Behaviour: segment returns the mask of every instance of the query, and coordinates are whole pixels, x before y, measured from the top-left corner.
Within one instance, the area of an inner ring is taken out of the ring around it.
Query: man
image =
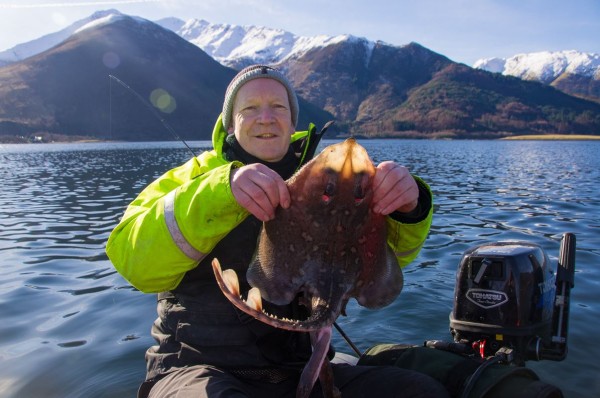
[[[273,397],[294,396],[300,373],[311,352],[308,334],[280,330],[261,323],[235,309],[221,293],[213,276],[210,262],[215,257],[238,273],[243,290],[248,288],[244,276],[253,254],[262,222],[272,219],[278,206],[286,208],[290,205],[290,196],[284,181],[298,169],[302,159],[313,156],[304,141],[314,138],[314,125],[306,132],[295,133],[299,109],[295,92],[285,77],[277,70],[261,64],[243,69],[231,82],[226,93],[222,115],[217,121],[213,134],[213,149],[168,172],[149,185],[129,206],[122,219],[109,238],[107,252],[116,269],[134,286],[145,293],[158,292],[158,316],[151,333],[158,343],[147,351],[147,377],[139,392],[139,397]],[[389,216],[388,240],[398,255],[399,267],[415,259],[428,233],[432,214],[431,194],[426,184],[409,174],[407,169],[389,161],[377,165],[373,211]],[[430,378],[393,367],[385,368],[334,365],[335,383],[344,396],[443,396],[445,390]],[[287,306],[265,305],[270,313],[290,317],[300,317],[305,308],[295,302]]]

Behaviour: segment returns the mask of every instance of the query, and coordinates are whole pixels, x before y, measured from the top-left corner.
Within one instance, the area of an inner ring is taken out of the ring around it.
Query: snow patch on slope
[[[59,31],[49,34],[28,42],[20,44],[4,51],[0,52],[0,65],[16,62],[38,54],[62,42],[87,25],[98,20],[104,20],[113,16],[124,16],[118,10],[112,10],[100,11],[93,14],[89,17],[78,21],[67,27]]]
[[[548,84],[550,83],[565,73],[581,75],[598,79],[600,76],[600,55],[598,54],[581,52],[573,50],[568,51],[552,52],[547,51],[523,54],[518,54],[512,57],[506,59],[498,58],[494,58],[478,60],[472,67],[489,71],[517,77],[527,80],[535,80]]]
[[[356,39],[350,35],[329,36],[323,35],[309,37],[297,36],[287,31],[259,26],[242,26],[226,24],[213,24],[203,20],[191,19],[187,21],[177,20],[173,18],[167,18],[155,22],[163,27],[172,30],[180,36],[200,48],[221,64],[234,67],[239,65],[239,60],[247,60],[253,62],[272,64],[279,63],[287,59],[296,58],[313,49],[323,47],[345,41]]]

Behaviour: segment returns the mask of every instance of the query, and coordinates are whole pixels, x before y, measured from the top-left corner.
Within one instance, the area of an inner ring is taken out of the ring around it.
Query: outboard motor
[[[556,275],[551,268],[549,258],[538,245],[525,242],[498,242],[479,245],[466,251],[460,263],[456,281],[453,310],[450,316],[450,329],[456,344],[472,350],[483,358],[498,357],[504,362],[522,365],[528,360],[562,360],[566,357],[570,293],[574,285],[575,251],[575,235],[566,232],[562,238]]]
[[[456,280],[453,309],[450,315],[450,329],[454,341],[426,340],[422,347],[413,345],[379,344],[365,351],[358,362],[359,365],[392,365],[425,373],[443,383],[451,396],[461,398],[501,398],[515,396],[533,398],[562,398],[563,394],[557,386],[541,381],[536,373],[524,365],[527,360],[564,360],[567,354],[567,344],[570,292],[574,285],[576,235],[565,233],[562,238],[556,272],[552,268],[549,258],[540,246],[527,242],[497,242],[483,244],[466,250],[460,262]]]

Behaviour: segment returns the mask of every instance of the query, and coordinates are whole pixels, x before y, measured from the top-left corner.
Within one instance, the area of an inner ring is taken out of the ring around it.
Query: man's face
[[[287,152],[290,144],[291,135],[296,131],[291,119],[291,114],[287,91],[283,85],[275,80],[267,78],[259,78],[250,81],[242,86],[236,96],[233,109],[233,123],[228,132],[234,133],[238,142],[250,154],[262,160],[273,162],[281,160]]]

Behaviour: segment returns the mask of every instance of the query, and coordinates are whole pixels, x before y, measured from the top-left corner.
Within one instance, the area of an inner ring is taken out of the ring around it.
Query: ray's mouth
[[[263,300],[259,289],[255,287],[249,290],[245,300],[241,294],[239,281],[237,275],[234,270],[230,269],[222,270],[218,260],[215,258],[212,263],[213,268],[217,281],[222,291],[232,304],[242,311],[269,325],[288,330],[308,332],[318,330],[330,325],[336,320],[330,318],[330,306],[327,301],[316,297],[306,297],[307,292],[303,290],[296,297],[301,308],[300,311],[293,311],[292,318],[288,316],[280,316],[267,312],[263,306]]]

